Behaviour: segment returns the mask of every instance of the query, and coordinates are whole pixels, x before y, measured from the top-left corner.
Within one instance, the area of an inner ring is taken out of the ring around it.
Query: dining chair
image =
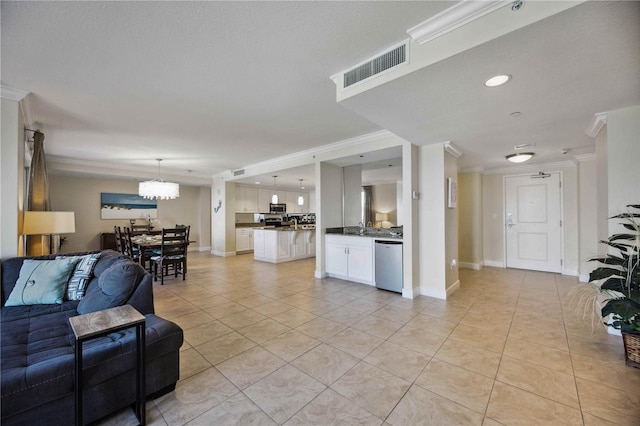
[[[124,232],[123,243],[124,249],[123,253],[129,257],[136,262],[140,263],[147,271],[152,272],[152,264],[151,259],[156,253],[150,250],[143,250],[142,253],[135,247],[133,246],[132,237],[133,233],[129,227],[124,227]],[[140,260],[140,256],[143,256],[142,260]],[[146,267],[148,262],[148,268]]]
[[[120,226],[114,226],[115,240],[116,248],[118,252],[123,253],[124,253],[124,250],[122,232]]]
[[[160,255],[152,257],[154,281],[158,281],[158,270],[160,270],[161,284],[164,285],[164,277],[172,273],[176,278],[180,273],[185,281],[187,270],[187,228],[179,227],[181,228],[163,228]]]
[[[132,223],[131,228],[132,235],[137,235],[147,233],[152,231],[151,226],[147,224],[139,225],[133,224]]]
[[[186,228],[186,237],[187,245],[189,245],[190,233],[190,225],[178,224],[177,225],[176,223],[175,228]]]

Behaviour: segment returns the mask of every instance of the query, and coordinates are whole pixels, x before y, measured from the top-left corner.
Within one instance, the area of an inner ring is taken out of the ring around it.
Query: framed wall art
[[[149,219],[157,218],[157,201],[146,199],[136,194],[110,193],[101,193],[101,219],[138,219],[142,218]]]
[[[448,186],[447,184],[448,204],[448,208],[456,208],[457,206],[457,184],[456,179],[452,178],[448,178],[447,180]]]

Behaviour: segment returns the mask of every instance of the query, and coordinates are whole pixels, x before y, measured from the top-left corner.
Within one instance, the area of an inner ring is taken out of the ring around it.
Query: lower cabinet
[[[272,263],[278,263],[291,261],[311,257],[315,257],[315,230],[305,230],[283,231],[272,229],[254,229],[254,259]],[[313,251],[309,251],[309,242],[313,240]]]
[[[369,238],[334,235],[329,234],[325,236],[326,248],[326,272],[331,276],[348,280],[374,285],[373,240]]]
[[[236,252],[249,252],[254,250],[254,229],[250,228],[236,228]]]

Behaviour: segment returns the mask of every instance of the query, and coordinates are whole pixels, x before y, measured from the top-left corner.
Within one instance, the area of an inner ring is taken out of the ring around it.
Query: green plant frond
[[[633,213],[628,212],[624,213],[621,213],[617,215],[609,217],[611,218],[609,219],[627,219],[631,220],[634,218],[640,218],[640,213]]]
[[[594,261],[596,261],[604,264],[615,265],[622,265],[624,264],[628,261],[622,257],[617,256],[613,255],[609,255],[606,257],[596,257],[588,259],[589,262]]]
[[[640,204],[629,204],[625,206],[629,208],[640,209]]]
[[[636,315],[640,315],[640,304],[632,300],[625,298],[608,299],[605,305],[602,309],[601,313],[602,317],[606,317],[607,315],[612,314],[619,316],[623,321],[628,321],[635,317]]]
[[[623,278],[610,278],[601,285],[601,290],[609,290],[616,291],[622,293],[626,292],[628,289]]]
[[[632,248],[634,246],[633,245],[622,243],[616,243],[604,240],[601,241],[601,243],[617,249],[621,251],[622,252],[626,252],[628,248]]]
[[[614,268],[599,267],[592,271],[589,275],[589,282],[611,277],[616,276],[623,278],[627,274],[623,268],[618,269]]]
[[[610,242],[623,240],[624,241],[634,241],[636,240],[636,236],[632,234],[613,234],[608,239]]]
[[[625,228],[632,231],[637,230],[637,227],[631,224],[625,223],[620,224]]]

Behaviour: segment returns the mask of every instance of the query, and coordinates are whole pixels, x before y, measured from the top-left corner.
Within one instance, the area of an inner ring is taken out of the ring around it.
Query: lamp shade
[[[139,195],[144,198],[151,199],[160,199],[162,200],[175,199],[179,197],[179,183],[169,182],[161,180],[152,180],[139,183]]]
[[[388,213],[376,213],[375,218],[376,221],[380,222],[389,220],[390,216]]]
[[[74,212],[46,211],[25,211],[23,222],[23,235],[45,235],[75,233],[75,216]]]

